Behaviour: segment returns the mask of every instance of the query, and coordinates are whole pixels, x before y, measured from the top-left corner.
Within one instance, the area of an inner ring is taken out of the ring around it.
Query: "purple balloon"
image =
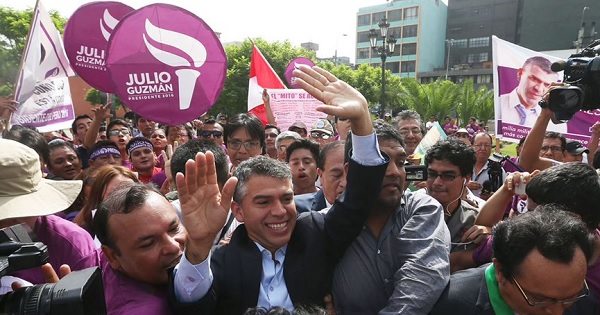
[[[204,113],[213,106],[223,89],[226,77],[227,61],[223,47],[215,33],[204,21],[190,12],[176,6],[165,4],[152,4],[135,11],[124,18],[118,25],[110,39],[108,49],[107,68],[114,85],[115,92],[126,105],[142,117],[165,124],[174,125],[190,121]]]
[[[109,93],[114,93],[112,84],[106,68],[106,53],[108,45],[108,41],[116,26],[123,17],[133,11],[133,8],[118,2],[93,2],[80,6],[69,19],[64,31],[64,44],[67,56],[74,71],[84,80],[93,87],[101,91]]]
[[[286,68],[285,73],[285,77],[290,86],[294,89],[300,89],[301,87],[295,83],[295,79],[292,75],[293,71],[296,67],[297,64],[303,64],[307,65],[311,67],[315,64],[309,59],[305,57],[298,57],[296,58],[295,58],[291,61],[290,62]]]

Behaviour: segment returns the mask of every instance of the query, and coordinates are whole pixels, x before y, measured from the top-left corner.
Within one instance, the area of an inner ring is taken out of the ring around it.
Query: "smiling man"
[[[59,139],[57,139],[50,142],[48,146],[50,154],[47,166],[50,173],[47,177],[50,179],[74,180],[81,172],[82,168],[82,164],[73,145],[70,143]]]
[[[138,173],[138,179],[143,183],[148,183],[152,182],[157,187],[161,187],[166,177],[163,171],[159,168],[155,167],[156,161],[153,145],[150,140],[144,137],[137,137],[130,140],[126,147],[132,166],[132,170]]]
[[[422,120],[419,114],[412,110],[404,110],[398,114],[395,124],[397,129],[400,133],[403,139],[405,144],[405,148],[407,155],[412,155],[421,141],[423,137],[423,125]]]
[[[155,189],[141,184],[130,184],[130,186],[122,187],[114,191],[100,206],[94,218],[94,230],[102,245],[100,258],[107,309],[109,314],[171,314],[167,301],[167,286],[171,270],[179,261],[182,256],[186,234],[185,230],[181,225],[177,215],[170,203]]]
[[[294,73],[297,83],[313,96],[326,104],[318,109],[330,115],[338,115],[350,118],[355,146],[349,164],[346,192],[335,203],[326,215],[319,212],[308,212],[297,216],[293,195],[291,172],[286,164],[264,156],[258,156],[240,163],[220,194],[216,180],[214,158],[210,153],[196,155],[196,161],[187,163],[185,176],[177,174],[177,184],[185,225],[190,227],[186,244],[185,254],[177,268],[174,280],[175,294],[179,302],[195,302],[190,305],[179,305],[193,309],[183,310],[191,314],[242,314],[250,307],[265,307],[280,306],[292,311],[295,305],[324,304],[324,296],[330,293],[333,268],[348,246],[360,231],[368,215],[368,211],[379,192],[386,161],[378,150],[366,100],[359,92],[321,68],[302,65]],[[244,223],[236,229],[228,246],[220,247],[209,257],[213,241],[225,222],[230,205],[237,220]]]

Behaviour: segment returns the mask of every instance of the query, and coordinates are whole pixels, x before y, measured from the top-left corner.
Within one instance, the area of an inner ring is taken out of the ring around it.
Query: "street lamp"
[[[579,51],[582,47],[583,46],[584,28],[584,23],[583,25],[585,11],[589,9],[589,7],[585,6],[584,6],[582,10],[581,20],[579,25],[580,27],[578,34],[578,37],[576,47],[576,53],[579,53]]]
[[[395,49],[396,39],[395,34],[388,35],[390,24],[385,17],[378,23],[378,27],[379,25],[382,41],[381,47],[377,45],[378,35],[375,29],[371,29],[368,35],[372,51],[376,53],[380,56],[382,63],[381,67],[382,69],[382,86],[380,104],[380,117],[382,117],[385,112],[385,86],[386,82],[385,73],[385,65],[387,56],[391,56]]]
[[[448,80],[449,60],[450,58],[450,50],[452,45],[453,47],[454,39],[447,39],[446,42],[448,45],[447,59],[446,66],[445,80]]]

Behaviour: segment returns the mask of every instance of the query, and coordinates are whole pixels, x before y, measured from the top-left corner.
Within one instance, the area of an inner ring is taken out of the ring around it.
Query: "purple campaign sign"
[[[298,64],[303,64],[307,65],[311,67],[315,64],[309,59],[305,57],[298,57],[296,58],[295,58],[291,61],[290,62],[286,68],[285,73],[285,77],[292,89],[300,89],[301,87],[295,83],[295,79],[292,75],[293,70],[297,67]]]
[[[108,45],[108,41],[113,31],[119,22],[124,16],[133,11],[133,8],[118,2],[93,2],[80,6],[69,19],[64,31],[64,44],[67,55],[73,69],[80,77],[93,87],[101,91],[109,93],[114,92],[106,67],[106,53]]]
[[[166,4],[153,4],[135,11],[121,20],[110,39],[108,49],[107,68],[115,88],[115,92],[126,105],[142,117],[165,124],[174,125],[190,121],[204,113],[213,106],[223,89],[226,76],[227,62],[224,50],[217,36],[204,21],[190,12],[175,6]]]

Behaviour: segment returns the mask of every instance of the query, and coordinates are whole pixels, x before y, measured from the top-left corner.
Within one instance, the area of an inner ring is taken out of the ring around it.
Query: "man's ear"
[[[498,262],[496,258],[493,258],[492,261],[493,264],[495,269],[495,274],[497,281],[499,285],[505,285],[507,280],[504,276],[502,272],[502,267],[500,263]]]
[[[107,259],[112,269],[120,271],[124,271],[123,270],[117,256],[118,256],[116,252],[112,249],[105,245],[102,245],[101,248],[104,255]]]
[[[94,160],[90,159],[88,159],[88,163],[90,167],[92,167],[94,162]]]
[[[321,178],[323,173],[323,171],[319,168],[317,168],[317,173],[319,178]]]
[[[238,222],[242,223],[244,222],[244,218],[242,209],[240,205],[237,202],[233,201],[232,201],[231,205],[231,209],[234,216]]]
[[[517,73],[517,81],[520,81],[523,73],[523,68],[519,68],[519,69]]]
[[[344,176],[346,176],[348,172],[349,167],[349,163],[347,162],[348,163],[344,163]]]

